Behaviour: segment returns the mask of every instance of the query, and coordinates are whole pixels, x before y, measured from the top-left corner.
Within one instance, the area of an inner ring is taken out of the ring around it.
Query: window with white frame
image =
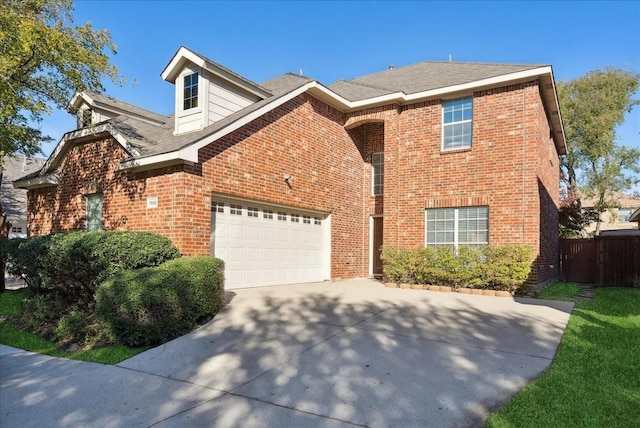
[[[372,172],[372,195],[382,195],[384,188],[384,154],[381,152],[377,153],[373,153],[371,158]]]
[[[273,211],[271,210],[264,210],[263,213],[263,218],[268,219],[273,219]]]
[[[102,221],[103,201],[102,194],[91,194],[86,196],[86,225],[87,231],[97,231],[102,230]]]
[[[287,219],[287,214],[284,212],[278,212],[277,216],[279,221],[286,221]]]
[[[306,224],[310,224],[311,222],[311,217],[309,216],[303,216],[303,223]]]
[[[183,96],[183,109],[186,110],[198,107],[198,72],[191,74],[184,77]]]
[[[467,97],[443,101],[443,110],[442,149],[445,150],[471,148],[472,142],[473,101],[471,97]]]
[[[22,233],[22,227],[18,227],[14,226],[11,228],[11,232],[14,233]]]
[[[314,224],[317,225],[321,225],[322,223],[321,218],[318,217],[314,217]]]
[[[253,217],[257,218],[259,216],[259,212],[258,208],[248,207],[247,212],[248,217]]]
[[[488,207],[484,206],[477,207],[449,208],[427,209],[425,213],[425,246],[431,246],[446,245],[453,246],[456,250],[461,245],[472,246],[476,246],[488,245]]]
[[[300,221],[300,216],[297,214],[291,214],[290,217],[290,221],[293,222],[299,223]]]

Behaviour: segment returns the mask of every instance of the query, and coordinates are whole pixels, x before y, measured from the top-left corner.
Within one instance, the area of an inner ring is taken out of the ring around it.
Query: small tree
[[[73,26],[73,0],[1,0],[0,5],[0,181],[3,173],[3,161],[6,156],[18,153],[33,155],[39,153],[41,143],[52,139],[33,126],[42,120],[43,115],[50,113],[53,107],[65,108],[74,92],[84,90],[103,91],[102,80],[105,76],[115,82],[119,82],[117,68],[109,63],[108,52],[117,53],[107,30],[94,30],[89,22],[82,26]],[[7,239],[11,225],[7,220],[7,216],[0,202],[0,239]],[[0,282],[0,292],[5,291],[4,274]],[[4,258],[0,255],[0,264],[4,272]]]
[[[625,113],[629,112],[640,102],[632,98],[640,86],[640,74],[618,69],[609,68],[602,70],[591,71],[584,76],[569,82],[559,82],[558,93],[567,141],[568,151],[562,162],[569,196],[574,199],[581,186],[587,196],[596,198],[594,209],[598,214],[595,234],[599,234],[601,213],[610,208],[616,207],[616,201],[606,198],[609,193],[627,191],[640,181],[640,150],[623,146],[616,143],[616,127],[624,122]],[[568,206],[580,214],[581,206],[579,199]]]

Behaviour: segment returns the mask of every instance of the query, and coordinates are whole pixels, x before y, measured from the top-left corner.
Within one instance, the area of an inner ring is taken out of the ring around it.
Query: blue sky
[[[78,25],[90,20],[95,29],[109,29],[119,52],[111,59],[128,82],[122,87],[106,84],[107,95],[165,114],[173,109],[173,85],[162,80],[160,74],[178,48],[183,45],[258,83],[287,72],[303,73],[325,84],[387,69],[390,63],[397,67],[427,60],[448,60],[449,55],[456,61],[538,64],[552,64],[556,80],[571,80],[589,71],[607,66],[618,67],[640,72],[640,1],[617,1],[465,2],[460,1],[446,2],[347,2],[331,1],[309,2],[127,1],[102,1],[76,0],[74,14]],[[41,123],[43,132],[53,137],[55,142],[44,146],[43,151],[48,156],[63,133],[76,127],[74,118],[64,112],[56,112]],[[626,123],[619,131],[620,143],[640,148],[640,108],[636,107],[627,117]]]

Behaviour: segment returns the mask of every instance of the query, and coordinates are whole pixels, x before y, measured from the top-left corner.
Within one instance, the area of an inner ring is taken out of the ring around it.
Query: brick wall
[[[103,229],[111,230],[155,231],[168,237],[186,254],[198,254],[185,243],[190,234],[184,230],[185,222],[184,206],[189,194],[185,189],[185,182],[192,175],[183,171],[183,166],[168,167],[146,172],[133,174],[119,170],[119,163],[130,156],[112,137],[73,146],[62,161],[59,170],[59,186],[30,190],[28,194],[29,235],[36,235],[86,229],[86,195],[96,193],[103,194]],[[158,208],[147,208],[147,197],[156,197],[158,201]],[[194,249],[206,247],[201,245],[193,244]]]
[[[310,96],[303,94],[268,113],[244,127],[224,137],[200,151],[203,181],[202,191],[206,194],[217,193],[331,213],[332,240],[331,276],[341,278],[366,276],[368,269],[367,253],[368,237],[362,233],[365,228],[363,209],[363,164],[362,147],[353,141],[344,127],[343,114]],[[292,177],[290,188],[283,178],[285,173]]]
[[[151,230],[169,237],[184,254],[210,254],[210,206],[213,193],[326,212],[331,215],[332,237],[331,277],[365,277],[369,272],[369,216],[384,214],[384,246],[415,248],[424,245],[425,208],[489,205],[491,245],[526,243],[535,247],[537,261],[531,281],[543,281],[557,276],[557,253],[558,157],[549,134],[548,124],[537,84],[533,82],[474,93],[473,149],[442,152],[441,147],[442,100],[435,100],[404,106],[390,105],[344,114],[306,94],[301,95],[199,151],[199,165],[177,166],[136,173],[119,171],[119,162],[129,156],[113,139],[108,138],[72,147],[59,166],[59,186],[29,191],[30,234],[35,235],[85,228],[85,194],[103,193],[104,229]],[[385,163],[384,196],[374,197],[371,193],[371,153],[384,151]],[[158,208],[147,208],[147,197],[158,198]],[[290,188],[283,178],[285,173],[293,177]]]
[[[345,129],[343,114],[307,95],[301,95],[201,150],[199,165],[174,167],[133,174],[118,170],[119,162],[128,156],[114,140],[108,139],[75,146],[68,153],[60,166],[59,186],[30,191],[30,211],[31,234],[36,235],[85,228],[85,194],[103,192],[104,229],[152,230],[169,237],[184,254],[210,254],[210,215],[211,193],[217,193],[325,212],[331,214],[332,236],[332,277],[359,277],[368,275],[368,236],[362,234],[365,229],[363,209],[363,147],[355,144]],[[148,209],[145,202],[149,196],[158,197],[158,208]],[[293,176],[292,187],[287,186],[283,178],[284,173]]]
[[[441,125],[442,101],[438,100],[403,106],[397,119],[398,135],[396,147],[385,140],[385,160],[391,156],[397,156],[397,161],[385,162],[385,178],[393,178],[385,182],[385,245],[413,248],[424,246],[425,220],[425,208],[474,206],[479,205],[489,206],[489,243],[493,245],[526,243],[532,246],[536,257],[531,282],[542,281],[557,275],[557,247],[558,157],[549,134],[549,129],[537,84],[533,82],[473,93],[474,116],[472,148],[445,152],[441,150]]]

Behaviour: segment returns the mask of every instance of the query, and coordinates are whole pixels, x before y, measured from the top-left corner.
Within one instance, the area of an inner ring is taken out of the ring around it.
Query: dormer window
[[[83,128],[91,125],[92,123],[92,118],[93,114],[91,109],[82,109],[78,114],[78,128]]]
[[[183,109],[186,110],[197,107],[198,105],[198,73],[194,73],[184,77],[184,90]]]

